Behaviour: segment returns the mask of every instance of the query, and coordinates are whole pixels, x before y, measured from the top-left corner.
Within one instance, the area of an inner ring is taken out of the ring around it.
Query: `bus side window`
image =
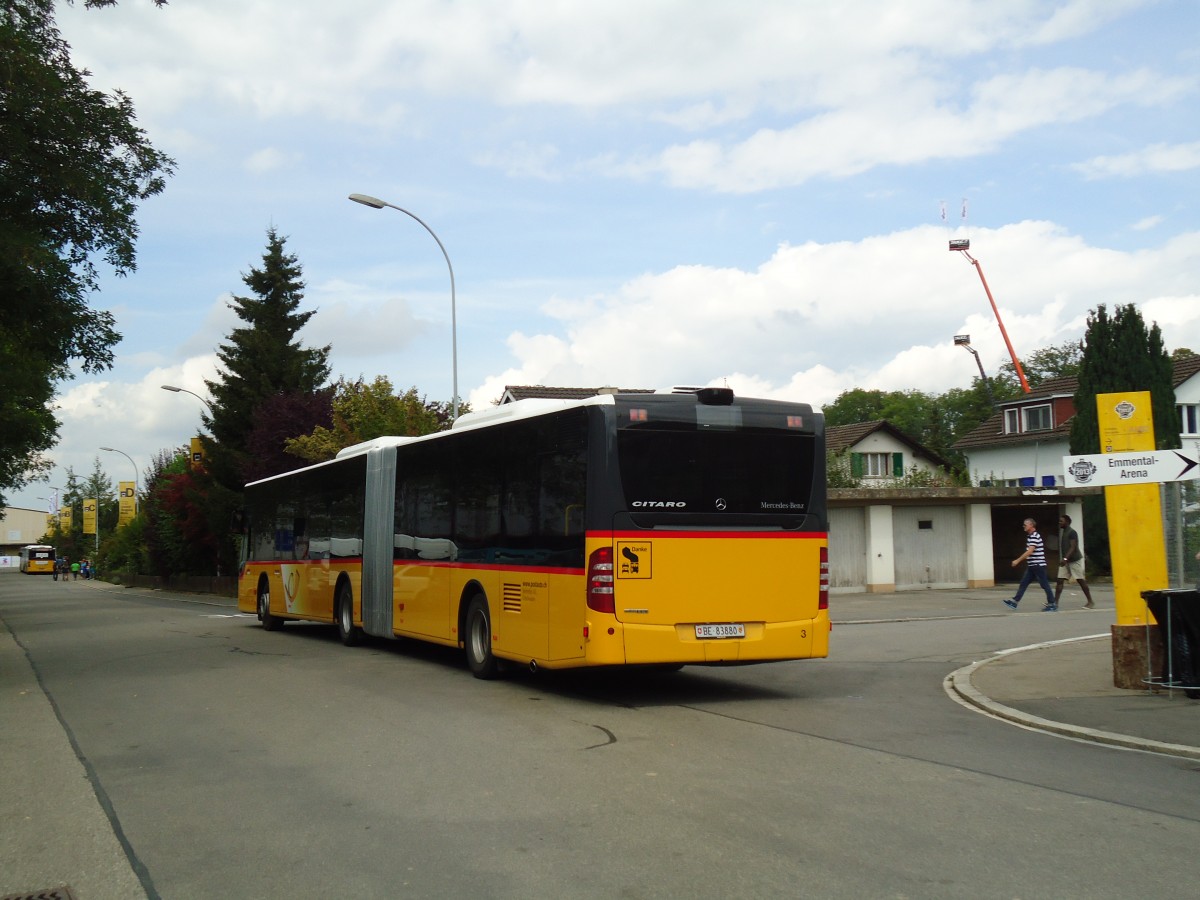
[[[542,544],[554,557],[557,563],[583,566],[583,545],[586,491],[586,417],[573,415],[559,420],[545,423],[539,442],[540,453],[538,511],[538,531]]]

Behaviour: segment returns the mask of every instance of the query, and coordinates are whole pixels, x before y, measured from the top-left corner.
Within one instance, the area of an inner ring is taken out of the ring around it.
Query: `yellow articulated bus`
[[[335,623],[345,644],[355,644],[362,635],[416,639],[464,649],[469,669],[479,678],[494,678],[504,661],[540,668],[635,665],[740,664],[827,656],[829,639],[824,420],[810,405],[735,397],[729,389],[708,388],[666,393],[615,393],[578,400],[524,400],[465,415],[449,431],[422,437],[382,438],[343,450],[334,460],[248,484],[238,606],[271,631],[290,619]]]
[[[19,571],[28,574],[55,574],[56,552],[54,546],[44,545],[27,545],[20,549]]]

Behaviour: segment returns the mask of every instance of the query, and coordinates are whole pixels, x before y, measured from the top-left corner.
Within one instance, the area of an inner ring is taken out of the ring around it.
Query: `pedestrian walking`
[[[78,561],[71,563],[71,568],[72,580],[78,580],[80,569],[80,563]]]
[[[1016,594],[1013,598],[1004,600],[1005,605],[1015,610],[1030,583],[1036,578],[1046,596],[1046,604],[1042,609],[1043,613],[1057,611],[1058,607],[1049,583],[1043,540],[1037,529],[1036,520],[1027,517],[1022,524],[1026,535],[1026,550],[1011,563],[1014,568],[1025,562],[1026,570],[1022,578]]]
[[[1060,532],[1059,539],[1060,566],[1054,596],[1055,606],[1059,601],[1066,581],[1075,580],[1086,598],[1085,609],[1094,609],[1095,605],[1085,578],[1084,558],[1079,546],[1078,532],[1072,528],[1072,521],[1069,515],[1063,514],[1059,519]]]

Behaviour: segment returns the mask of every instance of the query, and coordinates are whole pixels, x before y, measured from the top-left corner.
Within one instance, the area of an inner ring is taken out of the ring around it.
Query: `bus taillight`
[[[827,546],[820,549],[820,583],[818,608],[822,610],[828,610],[829,590],[830,578],[829,573],[828,550]]]
[[[593,610],[605,613],[615,613],[615,603],[613,579],[613,553],[611,547],[601,547],[590,554],[588,568],[587,607]]]

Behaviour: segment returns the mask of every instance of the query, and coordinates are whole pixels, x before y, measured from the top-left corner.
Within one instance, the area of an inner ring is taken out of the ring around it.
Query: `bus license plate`
[[[695,635],[699,639],[741,638],[745,636],[745,626],[741,623],[722,623],[718,624],[695,624]]]

